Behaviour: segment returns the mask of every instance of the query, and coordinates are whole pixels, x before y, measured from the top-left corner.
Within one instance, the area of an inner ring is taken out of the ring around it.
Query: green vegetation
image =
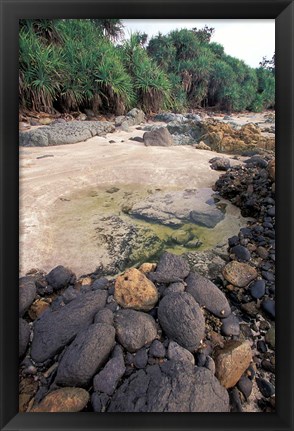
[[[129,40],[123,40],[123,25],[120,19],[72,20],[43,20],[20,20],[19,43],[19,98],[21,111],[26,109],[52,113],[57,110],[62,112],[79,111],[89,108],[96,113],[113,113],[120,116],[133,107],[138,107],[149,113],[164,110],[180,111],[203,107],[210,107],[228,112],[245,110],[260,111],[264,109],[274,107],[275,95],[274,58],[270,60],[263,58],[259,68],[253,69],[240,60],[225,54],[224,49],[220,44],[211,41],[214,28],[175,30],[165,36],[159,34],[147,43],[147,35],[143,33],[132,34]]]

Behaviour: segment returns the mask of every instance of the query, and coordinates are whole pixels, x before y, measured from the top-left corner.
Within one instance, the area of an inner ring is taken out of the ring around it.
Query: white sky
[[[187,19],[183,20],[171,19],[123,19],[125,35],[126,39],[131,32],[139,31],[147,33],[149,37],[157,35],[159,31],[164,35],[175,29],[187,28],[191,29],[195,27],[202,28],[206,25],[215,28],[215,32],[211,40],[224,46],[226,54],[236,57],[245,61],[250,67],[258,67],[260,62],[264,56],[271,60],[275,50],[275,19],[241,19],[229,19],[223,20],[219,19],[211,20],[191,20]]]

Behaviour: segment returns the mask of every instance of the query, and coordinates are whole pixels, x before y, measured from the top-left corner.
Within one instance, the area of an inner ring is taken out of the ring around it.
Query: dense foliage
[[[147,43],[147,35],[143,33],[132,34],[129,40],[122,40],[123,26],[120,19],[86,20],[39,20],[21,20],[19,36],[19,93],[21,109],[30,109],[51,113],[56,110],[64,112],[75,111],[91,108],[94,112],[110,112],[119,115],[136,106],[141,108],[147,113],[168,109],[175,111],[179,111],[202,107],[212,107],[226,111],[241,111],[246,109],[258,111],[275,106],[275,85],[274,68],[264,59],[259,68],[253,69],[240,60],[225,54],[223,47],[219,44],[211,41],[214,28],[176,30],[164,36],[159,33]]]

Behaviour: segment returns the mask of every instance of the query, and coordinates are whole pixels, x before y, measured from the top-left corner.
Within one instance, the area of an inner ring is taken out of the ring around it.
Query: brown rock
[[[89,393],[85,390],[81,388],[76,388],[67,387],[53,391],[44,397],[46,398],[41,401],[39,405],[31,409],[31,412],[79,412],[85,407],[89,400]]]
[[[268,167],[267,168],[269,176],[272,181],[275,181],[275,159],[271,160],[268,164]]]
[[[32,320],[36,320],[38,318],[49,308],[50,304],[46,301],[42,299],[38,300],[36,300],[31,306],[28,312],[29,315]]]
[[[235,261],[231,261],[224,267],[222,273],[226,280],[230,283],[238,287],[244,287],[248,285],[251,281],[255,279],[258,275],[256,269],[249,265],[248,264]]]
[[[115,284],[115,290],[114,297],[118,304],[124,308],[130,308],[138,310],[143,310],[147,311],[152,309],[158,300],[158,292],[154,284],[140,271],[134,268],[131,268],[121,275],[117,277]]]
[[[53,120],[47,117],[46,117],[44,118],[39,119],[39,123],[42,125],[47,125],[51,124],[52,121]]]
[[[174,145],[174,142],[172,136],[166,127],[162,127],[153,131],[147,132],[144,133],[143,138],[145,146],[170,146]]]
[[[252,359],[252,353],[249,341],[242,342],[240,341],[230,341],[225,344],[224,349],[218,349],[215,351],[214,358],[216,367],[216,371],[215,375],[223,386],[228,389],[236,385],[239,380],[248,367]]]
[[[147,273],[155,271],[157,264],[155,263],[144,263],[139,267],[139,271],[141,271],[143,273]]]

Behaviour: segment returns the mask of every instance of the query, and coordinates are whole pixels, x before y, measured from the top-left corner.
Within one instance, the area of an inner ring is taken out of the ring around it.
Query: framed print
[[[293,2],[276,0],[244,1],[124,1],[1,1],[1,258],[1,429],[162,430],[264,429],[286,431],[293,428],[293,266]]]

